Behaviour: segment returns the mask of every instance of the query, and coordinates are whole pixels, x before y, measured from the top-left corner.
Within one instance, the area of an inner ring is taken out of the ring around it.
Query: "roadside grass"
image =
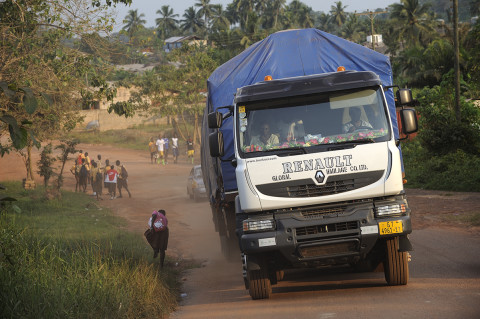
[[[177,297],[180,285],[178,278],[185,267],[192,267],[196,265],[186,263],[178,267],[172,267],[173,261],[167,258],[165,267],[162,271],[152,258],[152,250],[139,234],[128,233],[125,229],[126,221],[112,215],[107,209],[99,210],[92,198],[82,193],[62,192],[62,200],[44,201],[42,186],[30,191],[24,191],[20,182],[5,182],[9,196],[18,199],[15,203],[22,211],[17,213],[11,206],[2,208],[0,218],[0,306],[3,318],[140,318],[165,317],[177,307]]]
[[[93,130],[88,131],[83,129],[82,131],[76,130],[71,132],[65,136],[65,138],[78,140],[80,143],[91,144],[105,144],[114,145],[120,148],[124,148],[138,150],[148,150],[148,144],[151,137],[157,138],[160,133],[163,137],[165,133],[170,139],[173,135],[173,129],[171,125],[164,124],[164,125],[151,125],[137,125],[131,128],[125,129],[103,131]],[[185,142],[179,139],[179,147],[181,150],[186,149]]]

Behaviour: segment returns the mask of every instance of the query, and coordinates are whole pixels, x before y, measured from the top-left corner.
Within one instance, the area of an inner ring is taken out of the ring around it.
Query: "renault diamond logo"
[[[315,177],[315,178],[318,183],[323,183],[325,177],[324,173],[320,170],[316,172]]]

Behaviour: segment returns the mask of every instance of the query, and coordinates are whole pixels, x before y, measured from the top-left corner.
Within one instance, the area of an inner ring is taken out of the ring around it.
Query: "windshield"
[[[197,178],[202,178],[202,172],[201,167],[195,167],[194,172],[194,177]]]
[[[286,98],[238,105],[237,123],[240,149],[242,153],[271,152],[280,151],[286,149],[302,149],[306,152],[310,147],[319,145],[355,142],[376,142],[390,139],[389,127],[381,88],[354,90],[304,97]]]

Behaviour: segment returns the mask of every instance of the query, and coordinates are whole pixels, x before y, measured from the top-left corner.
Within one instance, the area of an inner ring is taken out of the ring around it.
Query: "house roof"
[[[165,41],[165,43],[170,43],[181,42],[187,40],[194,39],[200,39],[200,38],[194,35],[191,35],[187,36],[180,36],[167,38]]]

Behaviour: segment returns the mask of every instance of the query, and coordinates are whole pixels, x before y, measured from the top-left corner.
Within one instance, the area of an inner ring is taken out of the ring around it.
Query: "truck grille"
[[[305,211],[301,211],[301,215],[305,218],[312,219],[318,218],[326,215],[330,216],[334,215],[337,216],[343,214],[346,208],[346,206],[343,206],[339,207],[335,207],[318,209]]]
[[[324,233],[329,233],[341,231],[353,230],[358,229],[358,221],[351,221],[347,222],[343,222],[321,225],[299,227],[295,229],[297,237],[300,236],[314,235]]]
[[[318,185],[312,184],[302,185],[298,186],[286,187],[286,191],[289,197],[309,197],[329,195],[344,192],[355,189],[353,179],[348,179],[350,180],[345,180],[329,182],[324,185]]]
[[[349,241],[345,242],[333,243],[325,244],[321,244],[317,245],[300,247],[299,252],[301,258],[326,257],[344,254],[358,251],[358,241]]]
[[[374,183],[380,179],[385,174],[383,170],[348,174],[334,175],[328,176],[327,181],[324,185],[317,185],[311,178],[299,180],[257,185],[257,188],[259,192],[265,195],[277,197],[299,198],[323,196],[341,193],[361,188]]]

